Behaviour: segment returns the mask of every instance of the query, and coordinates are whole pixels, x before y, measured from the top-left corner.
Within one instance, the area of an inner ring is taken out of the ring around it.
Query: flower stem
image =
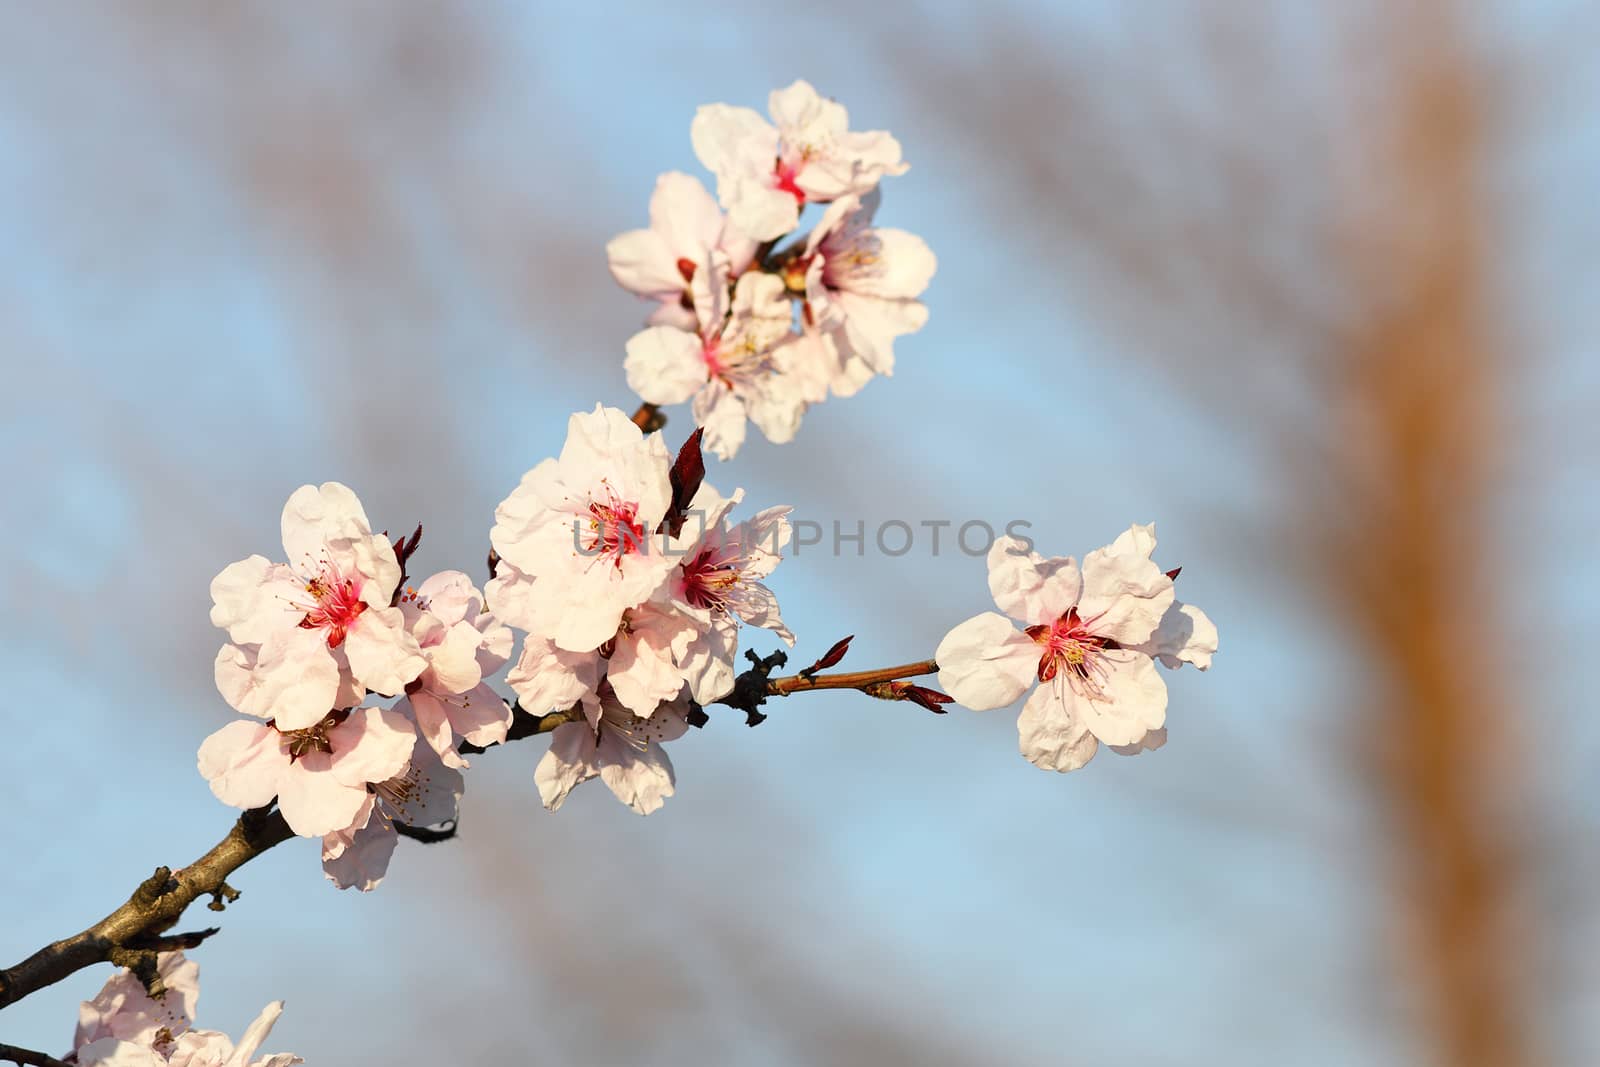
[[[796,692],[818,689],[859,689],[872,684],[937,673],[938,665],[933,659],[913,663],[867,671],[811,675],[800,674],[770,680],[767,689],[769,695],[786,696]]]

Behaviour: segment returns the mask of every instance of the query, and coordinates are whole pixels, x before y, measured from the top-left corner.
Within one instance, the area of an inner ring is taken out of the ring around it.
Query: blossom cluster
[[[768,118],[748,108],[715,104],[700,109],[690,126],[697,157],[717,178],[714,197],[697,178],[676,172],[661,175],[650,203],[650,227],[622,234],[607,245],[610,272],[628,289],[652,302],[647,326],[627,341],[624,369],[644,405],[633,415],[601,404],[571,416],[559,455],[543,460],[495,509],[489,575],[481,590],[464,571],[408,581],[421,526],[408,538],[375,531],[356,492],[335,480],[294,490],[281,512],[281,559],[252,555],[229,565],[211,582],[211,621],[227,635],[213,666],[220,695],[240,715],[203,740],[197,767],[222,802],[244,809],[275,807],[295,836],[319,839],[325,875],[340,888],[374,889],[384,878],[399,837],[455,825],[470,754],[537,732],[551,736],[532,777],[546,808],[557,810],[579,783],[598,777],[630,809],[646,815],[660,808],[676,787],[666,748],[721,701],[763,720],[756,706],[804,688],[847,688],[943,714],[952,701],[979,712],[1024,700],[1018,720],[1019,750],[1038,767],[1063,772],[1082,768],[1102,744],[1123,755],[1159,748],[1166,742],[1167,686],[1158,667],[1209,669],[1219,635],[1199,608],[1177,600],[1178,571],[1154,563],[1154,527],[1135,525],[1079,562],[988,531],[988,587],[999,612],[983,612],[948,631],[932,659],[878,671],[818,676],[837,664],[853,640],[845,637],[797,676],[769,679],[784,654],[746,655],[756,664],[742,676],[737,665],[746,626],[795,646],[767,580],[788,550],[814,543],[791,526],[790,507],[774,506],[738,518],[742,489],[725,495],[707,481],[701,447],[727,460],[741,448],[750,421],[774,442],[789,442],[810,405],[892,373],[894,340],[920,329],[927,319],[921,297],[937,266],[928,245],[914,235],[875,225],[883,178],[906,173],[899,143],[885,131],[851,131],[846,110],[801,81],[771,93]],[[176,951],[143,957],[140,974],[123,969],[85,1004],[68,1062],[103,1067],[286,1067],[303,1061],[287,1053],[255,1056],[284,1007],[268,1005],[236,1045],[225,1034],[193,1028],[198,968]],[[670,453],[657,406],[690,401],[696,429]],[[823,206],[811,229],[796,229],[811,204]],[[910,679],[937,673],[939,692]],[[493,684],[502,669],[514,705]]]
[[[83,1067],[287,1067],[305,1062],[298,1056],[280,1053],[254,1058],[284,1009],[282,1001],[271,1002],[248,1028],[237,1045],[223,1032],[193,1029],[193,1017],[198,998],[198,965],[176,951],[157,955],[155,973],[159,992],[153,996],[131,969],[121,969],[111,977],[93,999],[82,1003],[71,1051],[65,1060]]]
[[[227,566],[212,583],[212,621],[229,635],[214,663],[218,689],[242,717],[212,734],[199,748],[199,768],[221,801],[247,810],[274,803],[295,834],[322,839],[324,872],[340,887],[374,888],[384,877],[401,828],[453,824],[464,785],[462,747],[502,743],[513,720],[513,708],[484,680],[512,659],[514,626],[526,634],[507,680],[525,710],[567,710],[535,777],[547,808],[556,809],[577,783],[598,776],[632,809],[647,815],[674,792],[673,766],[661,746],[685,732],[693,704],[710,704],[733,689],[741,624],[760,626],[793,645],[773,594],[764,584],[789,540],[788,507],[768,508],[741,522],[731,518],[743,491],[725,497],[704,480],[696,433],[674,463],[659,434],[646,435],[622,410],[600,407],[572,416],[562,453],[530,470],[497,510],[489,538],[497,557],[494,575],[481,593],[465,573],[445,570],[411,587],[403,573],[421,537],[394,542],[374,531],[355,492],[337,482],[299,488],[289,497],[280,524],[287,563],[254,556]]]
[[[201,745],[198,766],[218,798],[242,809],[275,805],[294,834],[321,839],[324,871],[340,888],[377,886],[402,833],[455,823],[469,753],[506,741],[519,711],[552,737],[533,777],[546,808],[557,810],[577,784],[597,777],[632,810],[648,815],[675,792],[674,770],[665,748],[737,688],[741,630],[750,625],[794,646],[767,581],[792,541],[788,506],[735,518],[744,491],[724,495],[706,480],[701,448],[732,457],[751,419],[775,442],[792,438],[805,406],[891,371],[893,338],[921,327],[934,258],[918,237],[873,225],[883,177],[905,173],[899,143],[887,133],[850,131],[846,110],[799,81],[770,95],[771,122],[749,109],[719,104],[700,109],[690,129],[695,152],[717,178],[715,197],[690,175],[663,174],[651,203],[651,226],[613,239],[606,252],[618,282],[656,303],[648,327],[627,342],[626,376],[647,403],[635,416],[603,405],[571,415],[561,453],[533,466],[494,511],[490,577],[481,591],[464,572],[447,570],[411,585],[406,574],[420,541],[375,533],[357,494],[337,481],[295,489],[281,514],[282,562],[255,555],[227,566],[212,583],[212,622],[228,634],[214,664],[218,690],[240,715]],[[988,585],[1001,614],[985,612],[952,629],[919,671],[866,673],[854,688],[879,699],[908,700],[939,713],[952,699],[975,711],[1005,706],[1028,694],[1019,722],[1020,751],[1034,765],[1063,772],[1083,766],[1102,743],[1123,754],[1159,747],[1165,741],[1166,685],[1155,666],[1208,668],[1218,635],[1205,613],[1174,598],[1176,573],[1154,563],[1154,527],[1137,525],[1082,560],[1043,557],[1012,535],[992,541]],[[664,441],[653,406],[692,399],[697,427],[674,457]],[[809,203],[826,205],[812,231],[783,244]],[[936,671],[946,694],[904,680]],[[489,683],[503,667],[515,706]],[[837,663],[847,639],[801,676]]]
[[[775,444],[793,440],[807,406],[834,396],[851,396],[874,376],[893,373],[893,340],[922,328],[928,313],[919,298],[936,270],[936,258],[920,237],[875,225],[883,177],[907,172],[898,141],[886,131],[850,131],[847,110],[802,80],[769,95],[770,121],[750,108],[716,104],[700,108],[690,127],[697,158],[716,177],[716,198],[694,176],[672,171],[659,176],[649,207],[650,227],[618,235],[606,248],[611,272],[620,285],[655,304],[646,327],[628,342],[625,366],[629,387],[653,405],[690,402],[708,449],[725,460],[737,454],[751,421]],[[809,234],[791,237],[807,204],[826,205]]]

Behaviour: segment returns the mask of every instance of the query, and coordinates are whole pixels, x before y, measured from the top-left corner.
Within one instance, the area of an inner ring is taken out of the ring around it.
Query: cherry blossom
[[[319,837],[351,827],[368,801],[369,787],[398,776],[408,765],[416,735],[412,724],[399,711],[369,707],[330,711],[309,727],[283,731],[274,724],[238,720],[211,734],[200,747],[197,765],[216,796],[226,804],[243,809],[262,807],[275,798],[289,827],[300,836]]]
[[[1130,751],[1160,746],[1167,702],[1166,686],[1154,666],[1157,655],[1206,667],[1215,648],[1215,629],[1198,609],[1180,607],[1174,621],[1166,622],[1175,605],[1172,579],[1149,559],[1155,544],[1154,527],[1134,525],[1108,547],[1091,552],[1080,567],[1071,557],[1043,558],[1015,538],[999,538],[988,555],[990,591],[1006,617],[989,611],[963,623],[947,634],[936,651],[941,686],[966,707],[982,710],[1010,704],[1038,682],[1018,721],[1022,754],[1038,766],[1067,772],[1084,765],[1101,743]]]
[[[455,748],[458,738],[483,746],[503,741],[512,718],[510,706],[482,679],[502,667],[509,658],[514,640],[510,630],[485,609],[482,595],[465,573],[447,570],[402,593],[399,608],[428,665],[406,688],[406,697],[396,707],[411,714],[419,732],[448,767],[467,766]]]
[[[156,972],[165,990],[154,998],[130,968],[119,969],[92,1000],[83,1002],[69,1060],[83,1067],[287,1067],[304,1061],[294,1055],[277,1054],[251,1061],[282,1011],[282,1001],[270,1003],[247,1031],[238,1048],[221,1032],[191,1029],[198,994],[198,964],[186,960],[181,950],[157,955]]]
[[[873,227],[872,222],[881,198],[878,189],[861,196],[845,196],[830,205],[800,251],[786,261],[782,274],[790,291],[804,294],[803,317],[811,340],[802,357],[821,361],[816,373],[828,390],[839,396],[852,395],[875,374],[892,375],[894,362],[892,346],[895,338],[919,330],[927,320],[927,308],[916,298],[924,292],[936,269],[937,260],[922,239],[902,230]]]
[[[652,601],[625,610],[615,636],[590,653],[568,653],[543,640],[529,637],[522,656],[507,677],[523,707],[531,709],[564,709],[583,702],[586,708],[597,707],[595,694],[603,679],[612,689],[618,702],[642,717],[649,717],[659,705],[678,695],[686,681],[682,664],[692,643],[699,637],[702,626],[696,617],[674,611],[669,604]]]
[[[785,89],[772,91],[769,98],[770,123],[753,109],[720,104],[701,106],[691,125],[691,139],[698,159],[718,177],[718,197],[734,225],[750,237],[762,241],[778,238],[794,228],[802,205],[871,191],[883,176],[904,174],[909,165],[901,161],[901,145],[884,131],[850,132],[847,110],[836,102],[822,98],[808,82],[798,80]]]
[[[396,695],[427,666],[392,599],[402,572],[392,544],[383,536],[373,534],[357,495],[341,483],[329,482],[319,486],[304,485],[291,495],[282,514],[281,532],[289,563],[275,565],[257,554],[227,566],[211,583],[213,624],[227,630],[233,642],[245,650],[255,648],[253,667],[244,672],[245,683],[222,691],[239,710],[259,715],[261,704],[270,703],[278,723],[289,730],[312,726],[338,701],[339,676],[316,664],[318,657],[351,674],[356,684],[384,695]],[[225,651],[219,659],[219,686],[223,656],[239,661],[252,654]]]
[[[688,701],[681,697],[659,707],[647,718],[637,717],[620,704],[608,685],[600,686],[596,714],[591,722],[564,723],[552,732],[550,747],[536,769],[535,779],[546,809],[556,811],[577,784],[598,776],[622,802],[641,815],[656,811],[674,791],[674,772],[662,743],[680,738],[687,729]]]
[[[741,275],[753,260],[758,243],[733,229],[711,195],[697,178],[676,171],[660,175],[650,202],[650,228],[625,232],[608,243],[606,250],[611,274],[624,288],[658,304],[648,321],[653,325],[668,325],[692,332],[698,329],[693,282],[707,278],[714,255],[718,258],[724,277]]]
[[[731,524],[726,516],[743,499],[742,489],[725,499],[712,487],[704,484],[691,506],[690,519],[672,549],[681,560],[670,576],[662,594],[677,611],[696,620],[698,632],[678,659],[695,701],[706,705],[726,695],[734,685],[740,621],[769,630],[793,647],[795,638],[782,621],[775,594],[761,581],[775,570],[790,539],[789,506],[769,507],[743,523]]]
[[[290,1067],[305,1061],[296,1055],[279,1053],[252,1059],[283,1011],[283,1001],[276,1001],[269,1004],[252,1023],[237,1046],[223,1033],[206,1030],[191,1030],[183,1034],[165,1051],[138,1043],[107,1038],[92,1043],[77,1050],[74,1061],[82,1067]]]
[[[149,1047],[168,1045],[191,1026],[198,997],[198,964],[186,959],[182,950],[158,954],[156,971],[164,990],[159,998],[151,996],[143,983],[130,969],[122,968],[112,975],[94,998],[81,1004],[73,1045],[76,1050],[105,1038]]]
[[[629,339],[624,367],[630,387],[644,399],[655,404],[673,404],[692,399],[693,418],[705,431],[704,445],[721,458],[732,458],[743,443],[749,419],[774,443],[786,443],[795,437],[806,403],[797,385],[785,377],[787,349],[781,344],[790,334],[794,314],[780,277],[755,271],[739,277],[728,306],[725,266],[713,262],[704,281],[695,283],[700,332],[669,326],[651,326]]]
[[[674,563],[654,534],[671,501],[668,453],[659,435],[645,435],[622,411],[597,405],[593,412],[573,414],[560,458],[542,461],[497,508],[489,539],[502,561],[485,592],[496,617],[571,652],[590,652],[614,636],[626,610],[648,598]]]
[[[366,892],[376,888],[385,875],[398,838],[395,823],[415,827],[431,827],[455,822],[464,785],[461,773],[444,762],[429,742],[418,736],[408,766],[393,778],[373,784],[368,798],[349,827],[323,836],[323,866],[326,876],[341,889],[356,887]]]
[[[523,651],[507,676],[507,681],[516,693],[520,705],[537,713],[547,710],[568,708],[592,696],[600,683],[605,661],[599,650],[572,652],[558,648],[550,639],[531,636],[524,641]]]

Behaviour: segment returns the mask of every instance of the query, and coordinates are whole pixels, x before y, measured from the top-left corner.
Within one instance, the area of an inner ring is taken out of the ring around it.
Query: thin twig
[[[868,685],[936,673],[939,668],[933,659],[908,664],[868,671],[813,675],[804,673],[770,680],[767,685],[767,694],[774,696],[786,696],[793,693],[816,689],[862,689]]]
[[[0,1061],[33,1067],[70,1067],[65,1062],[44,1053],[6,1044],[0,1043]]]
[[[50,944],[19,963],[0,972],[0,1008],[82,969],[105,960],[132,967],[146,954],[153,960],[155,949],[142,947],[172,927],[195,899],[223,892],[228,875],[246,862],[294,836],[280,812],[256,808],[240,816],[225,838],[194,863],[175,872],[161,866],[133,892],[129,899],[108,916],[79,933]]]

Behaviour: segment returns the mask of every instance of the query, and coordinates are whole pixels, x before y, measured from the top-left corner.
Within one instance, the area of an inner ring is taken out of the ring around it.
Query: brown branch
[[[664,427],[668,418],[660,412],[658,404],[644,403],[631,415],[631,421],[646,433],[657,431]]]
[[[225,881],[238,867],[294,835],[279,812],[256,808],[241,815],[224,839],[194,863],[175,872],[163,866],[137,888],[126,903],[86,930],[54,943],[0,973],[0,1008],[100,961],[135,967],[154,958],[155,948],[167,940],[158,937],[175,924],[189,905],[204,895],[218,900],[234,892]],[[180,940],[191,940],[202,935],[180,935]]]
[[[767,695],[780,696],[816,689],[861,689],[874,684],[936,673],[939,668],[934,660],[929,659],[903,665],[866,671],[819,675],[804,673],[768,681]]]
[[[751,649],[744,654],[753,666],[737,678],[733,690],[715,703],[745,711],[749,727],[758,725],[768,717],[759,709],[769,697],[790,695],[797,692],[826,689],[854,689],[879,699],[912,701],[938,713],[940,703],[949,702],[944,694],[899,682],[900,679],[935,673],[939,666],[931,659],[878,670],[821,675],[808,668],[795,675],[774,679],[770,677],[771,672],[787,663],[787,656],[780,650],[761,658]],[[691,725],[703,725],[706,720],[703,711],[697,709],[690,719]]]
[[[65,1062],[43,1053],[6,1044],[0,1043],[0,1061],[33,1067],[70,1067]]]
[[[198,860],[176,872],[161,866],[133,892],[128,901],[88,929],[47,946],[0,974],[0,1009],[100,961],[152,971],[156,952],[196,946],[217,932],[215,928],[173,935],[165,934],[195,900],[210,895],[214,911],[240,895],[225,880],[243,864],[295,836],[279,811],[262,808],[243,813],[225,838]],[[878,670],[821,675],[806,673],[770,680],[771,670],[787,662],[781,651],[764,658],[746,652],[754,666],[737,680],[735,691],[718,703],[745,710],[752,726],[766,718],[756,708],[768,697],[821,689],[855,689],[881,699],[909,699],[930,708],[930,704],[908,691],[919,687],[893,687],[889,683],[938,671],[933,659]],[[505,742],[548,733],[564,724],[583,720],[581,705],[536,715],[513,703],[513,720]],[[448,840],[456,832],[454,826],[439,830],[406,828],[404,836],[428,842]],[[463,742],[458,750],[474,755],[491,748]]]

